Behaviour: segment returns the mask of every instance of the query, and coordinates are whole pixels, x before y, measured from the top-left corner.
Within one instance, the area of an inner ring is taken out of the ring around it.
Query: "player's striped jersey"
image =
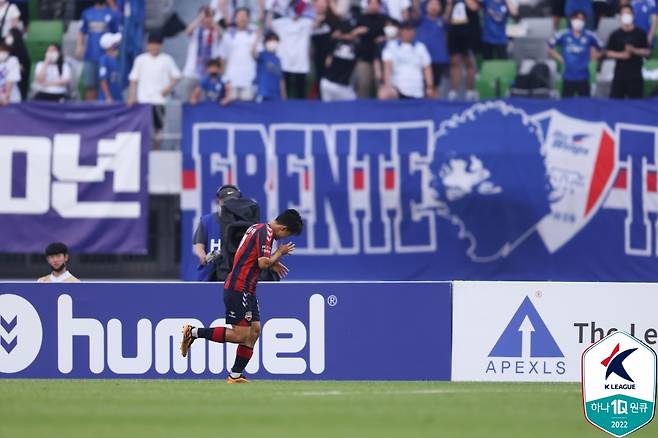
[[[272,247],[273,235],[272,228],[267,224],[254,224],[245,233],[240,243],[234,259],[232,270],[226,279],[224,285],[225,289],[232,290],[242,293],[246,292],[251,294],[255,294],[256,287],[261,270],[258,265],[258,257],[270,257]]]

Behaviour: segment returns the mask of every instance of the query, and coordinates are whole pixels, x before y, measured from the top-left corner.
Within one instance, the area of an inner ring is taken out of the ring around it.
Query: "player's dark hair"
[[[294,235],[300,235],[303,229],[303,221],[298,211],[294,209],[288,209],[280,214],[275,220],[278,224],[283,225]]]
[[[45,254],[46,256],[59,254],[64,254],[64,255],[68,254],[68,250],[67,246],[63,243],[59,242],[53,242],[48,245],[45,250]]]

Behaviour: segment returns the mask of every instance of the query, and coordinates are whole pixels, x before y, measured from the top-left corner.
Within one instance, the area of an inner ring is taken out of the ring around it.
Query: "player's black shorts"
[[[226,323],[233,325],[251,325],[251,323],[260,321],[259,307],[256,295],[238,292],[228,289],[224,289],[224,302],[226,310]]]

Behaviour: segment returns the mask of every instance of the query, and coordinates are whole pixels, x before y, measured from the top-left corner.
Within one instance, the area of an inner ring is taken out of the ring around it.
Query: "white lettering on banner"
[[[240,183],[240,178],[253,178],[255,174],[262,176],[267,194],[267,215],[275,217],[283,205],[298,209],[305,219],[307,242],[296,250],[301,254],[318,255],[338,254],[345,255],[364,253],[371,254],[433,252],[437,249],[436,222],[436,201],[430,187],[431,173],[429,167],[434,152],[434,124],[430,119],[412,122],[345,124],[276,124],[271,125],[209,122],[194,124],[192,152],[196,170],[203,169],[199,135],[204,131],[218,132],[216,138],[226,142],[226,148],[206,155],[210,176],[220,175],[224,183]],[[259,163],[257,154],[236,155],[236,145],[242,137],[249,138],[250,146],[266,159]],[[198,190],[193,204],[197,218],[201,215],[202,191]],[[288,193],[292,198],[284,200],[280,188],[292,185],[296,188]],[[376,140],[378,151],[366,146],[370,143],[360,140],[363,136]],[[345,195],[335,196],[319,189],[330,187]],[[415,234],[401,232],[412,227]],[[202,181],[197,173],[197,184]],[[289,138],[296,139],[293,146]]]
[[[101,139],[98,143],[98,154],[95,165],[80,165],[80,134],[56,134],[51,145],[50,139],[43,137],[13,136],[0,136],[0,214],[46,214],[51,206],[63,218],[138,218],[140,214],[140,203],[128,201],[100,201],[80,200],[79,183],[101,183],[106,181],[108,171],[113,173],[112,190],[116,193],[139,193],[141,184],[141,133],[137,132],[117,133],[115,139]],[[19,175],[14,175],[13,156],[18,153],[25,153],[27,158],[25,176],[25,197],[12,197],[12,180],[20,180]],[[52,174],[55,179],[51,181],[51,155],[52,157]],[[50,197],[51,189],[52,182],[52,201]]]
[[[50,139],[43,137],[0,136],[0,214],[44,214],[50,209],[50,172],[51,150]],[[25,184],[25,197],[12,197],[12,180],[17,178],[13,173],[13,154],[24,153],[26,157]]]
[[[189,370],[198,375],[207,371],[216,374],[223,372],[226,364],[233,364],[237,345],[206,342],[195,342],[190,349],[189,359],[178,354],[182,327],[186,323],[203,328],[203,322],[192,318],[169,318],[158,321],[153,331],[153,322],[142,317],[137,324],[137,352],[135,357],[124,357],[122,351],[123,342],[121,321],[115,318],[107,322],[107,340],[103,323],[93,318],[73,318],[73,301],[71,296],[64,294],[59,296],[57,303],[58,368],[60,372],[67,374],[72,372],[74,359],[73,340],[75,336],[87,338],[89,345],[89,370],[96,374],[103,372],[106,365],[115,374],[144,374],[154,367],[151,358],[155,358],[155,371],[162,375],[172,370],[179,375]],[[303,374],[308,368],[315,374],[321,374],[325,368],[324,338],[325,334],[325,319],[324,296],[316,293],[309,298],[309,329],[297,318],[282,318],[270,319],[263,324],[261,338],[254,349],[254,354],[246,369],[250,374],[259,371],[261,351],[263,369],[272,374]],[[307,345],[307,338],[309,346],[308,359],[294,355],[301,352]],[[225,326],[225,319],[216,319],[209,326]],[[107,344],[107,363],[104,355]]]

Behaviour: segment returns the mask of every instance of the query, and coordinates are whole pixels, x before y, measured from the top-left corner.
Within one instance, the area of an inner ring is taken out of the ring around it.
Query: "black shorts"
[[[448,31],[448,51],[450,55],[459,54],[463,55],[476,54],[479,48],[479,42],[473,34],[472,36],[471,27],[469,26],[460,26],[460,29],[454,30],[452,32]]]
[[[224,302],[226,310],[226,324],[248,326],[253,322],[259,322],[260,320],[259,307],[256,295],[237,292],[233,290],[225,289],[224,292]]]
[[[435,88],[439,87],[441,83],[441,80],[444,74],[448,71],[449,65],[448,63],[432,63],[431,66],[433,78],[433,84]]]

